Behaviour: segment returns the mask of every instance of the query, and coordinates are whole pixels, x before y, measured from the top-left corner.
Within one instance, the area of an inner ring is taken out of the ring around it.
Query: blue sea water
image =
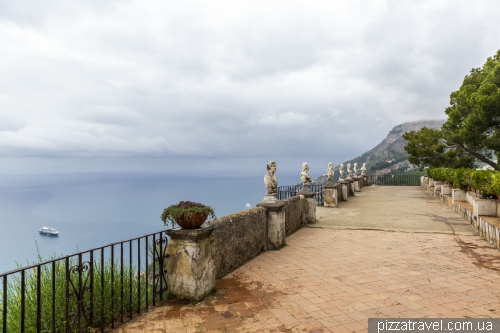
[[[38,254],[45,258],[67,254],[166,229],[159,217],[164,208],[183,200],[197,201],[214,207],[217,216],[221,217],[245,209],[248,202],[254,208],[256,203],[261,202],[266,191],[263,181],[263,174],[244,177],[230,176],[176,176],[161,174],[131,173],[75,173],[71,174],[52,174],[0,176],[0,273],[17,268],[16,262],[24,266],[38,260]],[[41,235],[37,232],[43,226],[54,227],[60,231],[60,237],[50,237]],[[298,175],[281,176],[280,185],[289,185],[297,182]]]

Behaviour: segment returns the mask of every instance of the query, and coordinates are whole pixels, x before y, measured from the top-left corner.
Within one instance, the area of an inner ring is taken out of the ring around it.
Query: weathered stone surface
[[[316,201],[314,197],[315,196],[315,192],[307,191],[302,191],[297,193],[299,194],[297,195],[302,195],[306,198],[308,205],[308,211],[306,217],[307,224],[308,223],[313,223],[316,219]]]
[[[344,181],[345,179],[344,164],[340,164],[339,168],[339,172],[340,176],[339,181]]]
[[[285,213],[285,231],[287,237],[302,227],[304,223],[303,222],[307,214],[308,206],[306,199],[303,196],[297,195],[296,196],[282,200],[286,205],[282,208]]]
[[[342,192],[342,201],[348,201],[349,195],[349,191],[348,187],[350,186],[348,182],[346,181],[344,181],[339,184],[341,184]]]
[[[455,204],[455,202],[460,201],[466,201],[466,191],[463,191],[459,189],[453,189],[451,190],[452,200],[452,204]]]
[[[354,187],[354,192],[360,192],[360,177],[354,177],[354,183],[353,181]]]
[[[337,192],[338,194],[337,187],[340,185],[336,184],[332,184],[334,185],[324,185],[324,206],[327,207],[337,207],[338,205],[338,199]]]
[[[216,273],[213,248],[214,240],[210,235],[213,231],[213,227],[204,227],[206,228],[191,230],[178,229],[165,232],[172,238],[167,245],[166,252],[168,256],[167,265],[167,284],[170,292],[179,298],[195,301],[199,301],[212,292],[215,287]]]
[[[303,162],[302,167],[302,171],[300,175],[300,178],[303,184],[302,187],[302,191],[309,190],[310,187],[309,186],[311,179],[310,175],[308,174],[309,168],[308,164],[305,162]]]
[[[434,181],[434,193],[438,192],[436,191],[441,191],[441,185],[445,183],[441,181]]]
[[[333,179],[334,175],[334,166],[333,162],[329,162],[327,172],[327,184],[332,184]]]
[[[347,179],[349,186],[348,184],[349,197],[354,196],[354,180],[352,179]]]
[[[349,162],[347,165],[347,174],[348,172],[347,180],[351,180],[353,176],[351,168],[351,164]]]
[[[267,225],[266,208],[258,207],[252,209],[222,217],[208,223],[209,225],[213,225],[215,229],[212,235],[215,240],[214,248],[216,254],[215,258],[216,274],[217,279],[221,277],[258,255],[261,251],[266,249],[267,243],[266,237],[267,231]]]
[[[267,165],[267,172],[265,176],[264,174],[264,182],[267,189],[267,192],[265,193],[264,202],[273,202],[277,201],[276,195],[278,183],[277,179],[275,175],[276,170],[277,166],[275,161],[270,161]]]
[[[472,202],[473,210],[473,217],[477,217],[481,215],[488,216],[496,216],[497,212],[497,204],[498,200],[492,199],[487,199],[475,198],[477,199],[473,199],[473,204]]]
[[[267,250],[277,250],[285,245],[285,213],[282,208],[288,203],[281,201],[274,203],[265,203],[265,202],[257,204],[257,206],[262,207],[266,209],[267,221]]]
[[[450,195],[451,193],[451,186],[446,184],[442,184],[441,187],[441,194],[444,195]]]

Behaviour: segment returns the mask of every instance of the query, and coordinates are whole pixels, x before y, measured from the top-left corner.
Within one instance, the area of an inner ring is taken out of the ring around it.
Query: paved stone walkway
[[[365,196],[353,197],[349,203],[338,208],[339,214],[319,210],[320,222],[312,228],[304,228],[287,238],[287,246],[278,251],[267,251],[217,282],[217,291],[202,302],[192,305],[174,304],[158,307],[118,328],[113,332],[252,332],[367,332],[367,319],[373,317],[442,317],[447,318],[470,317],[500,317],[500,253],[479,237],[464,231],[464,234],[443,233],[441,226],[448,211],[435,203],[432,198],[416,198],[404,209],[409,215],[424,212],[436,225],[437,231],[433,232],[431,224],[425,226],[427,232],[404,232],[377,230],[353,230],[338,228],[335,216],[348,215],[355,203],[366,209],[370,195],[377,197],[405,195],[410,193],[426,196],[425,190],[393,187],[391,192],[383,188],[363,188]],[[382,207],[371,211],[370,219],[375,220],[378,213],[382,220],[389,218],[391,213]],[[398,228],[397,220],[389,228]],[[401,221],[403,226],[409,221]]]

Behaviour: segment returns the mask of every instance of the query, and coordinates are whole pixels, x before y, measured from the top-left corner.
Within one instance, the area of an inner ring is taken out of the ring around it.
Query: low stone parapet
[[[497,214],[497,208],[498,200],[494,199],[487,199],[475,198],[472,200],[473,212],[473,216],[477,218],[481,215],[488,216],[496,216]]]
[[[452,201],[453,205],[456,201],[466,201],[466,196],[467,192],[459,189],[451,189]]]
[[[450,189],[451,195],[443,195],[439,191],[433,193],[438,193],[444,198],[443,202],[459,215],[470,223],[478,232],[478,234],[491,244],[500,250],[500,202],[496,199],[483,199],[476,193],[469,191],[463,191],[459,189]],[[446,191],[445,186],[441,185],[443,193]]]

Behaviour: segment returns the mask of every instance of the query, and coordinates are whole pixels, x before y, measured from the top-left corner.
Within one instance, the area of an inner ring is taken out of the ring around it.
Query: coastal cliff
[[[367,174],[377,174],[382,175],[392,173],[392,174],[406,172],[414,170],[418,168],[408,162],[408,155],[404,149],[407,142],[402,136],[406,132],[414,130],[418,130],[424,127],[433,128],[438,128],[443,124],[445,120],[421,120],[423,121],[412,122],[401,124],[396,126],[390,131],[385,139],[373,148],[359,156],[348,161],[342,162],[345,166],[349,163],[353,164],[358,162],[358,169],[360,169],[363,163],[366,163]],[[326,175],[319,177],[312,182],[315,184],[322,184],[326,183]],[[338,169],[339,163],[335,168],[335,180],[339,178]]]

